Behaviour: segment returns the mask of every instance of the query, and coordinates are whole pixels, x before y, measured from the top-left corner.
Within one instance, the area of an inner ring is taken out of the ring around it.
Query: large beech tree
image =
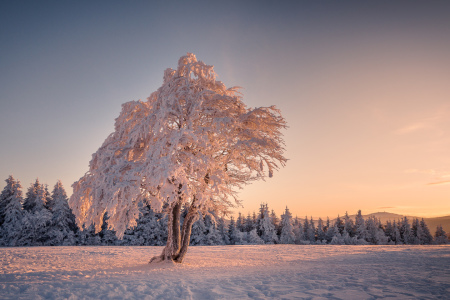
[[[274,171],[286,163],[281,130],[287,125],[279,110],[274,107],[247,108],[237,87],[228,88],[217,79],[213,67],[197,60],[195,55],[189,53],[179,59],[178,68],[165,70],[163,85],[145,101],[131,101],[124,104],[121,112],[115,123],[115,130],[92,157],[88,172],[73,185],[74,191],[69,203],[75,212],[79,226],[94,224],[98,232],[101,228],[103,216],[107,212],[109,225],[120,238],[127,227],[134,226],[139,215],[139,202],[149,203],[156,211],[164,210],[168,215],[168,240],[162,254],[150,261],[167,260],[181,263],[188,249],[192,225],[201,213],[206,214],[212,210],[225,215],[229,208],[240,204],[236,192],[244,185],[267,176],[271,177]],[[188,207],[188,212],[181,226],[180,217],[182,207]]]

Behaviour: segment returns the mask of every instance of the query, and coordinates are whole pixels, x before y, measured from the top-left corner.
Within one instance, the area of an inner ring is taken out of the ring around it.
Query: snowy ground
[[[146,264],[150,257],[161,252],[162,247],[54,247],[0,248],[1,269],[0,274],[0,299],[197,299],[264,299],[268,298],[285,299],[368,299],[387,298],[410,299],[450,299],[450,246],[349,246],[261,245],[257,246],[224,246],[190,247],[184,264]]]

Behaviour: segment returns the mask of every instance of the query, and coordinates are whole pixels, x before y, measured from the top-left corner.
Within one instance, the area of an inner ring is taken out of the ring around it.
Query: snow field
[[[149,258],[160,253],[163,247],[88,247],[48,247],[0,248],[0,299],[269,299],[375,299],[382,298],[405,299],[448,299],[450,294],[450,246],[361,246],[309,245],[246,245],[242,246],[199,246],[190,248],[183,264],[162,263],[158,264],[147,264]]]

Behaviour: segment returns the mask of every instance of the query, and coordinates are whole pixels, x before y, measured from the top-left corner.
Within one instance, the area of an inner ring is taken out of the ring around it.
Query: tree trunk
[[[181,240],[180,231],[180,223],[181,207],[181,203],[177,201],[173,206],[168,212],[169,219],[168,220],[168,233],[167,242],[165,247],[161,255],[153,257],[149,262],[150,263],[154,262],[167,261],[173,261],[174,257],[178,256],[180,249]]]
[[[183,259],[187,252],[188,247],[190,242],[190,238],[191,234],[192,226],[199,216],[197,209],[191,206],[187,216],[185,218],[183,224],[181,247],[177,256],[173,258],[175,262],[182,263]]]
[[[184,220],[181,235],[180,231],[181,202],[177,202],[169,212],[168,227],[168,236],[167,243],[161,255],[152,258],[149,263],[165,261],[173,261],[178,263],[182,262],[189,246],[192,227],[193,223],[197,220],[199,215],[196,207],[192,203],[189,209],[188,213]]]

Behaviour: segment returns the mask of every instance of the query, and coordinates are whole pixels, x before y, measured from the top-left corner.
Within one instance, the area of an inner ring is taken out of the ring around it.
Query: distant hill
[[[448,235],[450,232],[450,216],[442,216],[444,217],[427,218],[423,218],[429,228],[431,233],[434,235],[437,225],[442,225]],[[398,220],[405,217],[405,216],[411,221],[416,218],[420,220],[422,219],[421,217],[401,215],[393,213],[385,212],[377,212],[372,214],[362,215],[365,219],[369,217],[374,216],[380,219],[383,224],[387,221],[391,221]],[[351,219],[355,219],[356,215],[350,215]]]

